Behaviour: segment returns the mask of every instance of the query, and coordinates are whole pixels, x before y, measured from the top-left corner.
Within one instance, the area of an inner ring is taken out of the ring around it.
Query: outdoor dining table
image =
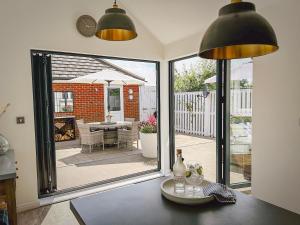
[[[300,225],[300,215],[255,198],[251,196],[236,191],[237,199],[237,203],[223,205],[216,202],[212,202],[206,205],[192,206],[181,205],[171,202],[163,197],[160,192],[160,184],[166,178],[160,178],[105,192],[78,198],[70,201],[70,208],[80,225],[176,225]]]
[[[117,133],[117,129],[125,128],[129,128],[132,126],[132,122],[128,121],[119,121],[111,123],[103,122],[94,122],[88,123],[92,131],[103,130],[104,130],[104,143],[108,145],[112,145],[117,143],[118,138]]]
[[[111,130],[121,128],[131,127],[132,126],[132,122],[126,121],[118,121],[116,122],[111,123],[103,122],[92,122],[87,124],[89,124],[91,129],[96,130],[100,130],[98,129],[105,130]]]

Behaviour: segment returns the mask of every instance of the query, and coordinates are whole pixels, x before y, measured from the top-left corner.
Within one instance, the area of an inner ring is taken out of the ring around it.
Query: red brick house
[[[55,55],[52,58],[52,71],[53,83],[52,88],[54,96],[55,113],[55,117],[62,117],[73,116],[77,119],[83,119],[87,122],[97,121],[105,121],[105,117],[108,111],[108,106],[107,102],[110,98],[111,105],[110,108],[112,112],[117,112],[115,120],[122,120],[125,118],[134,118],[139,122],[139,85],[112,85],[108,93],[107,85],[98,83],[71,83],[70,80],[103,70],[114,70],[138,80],[145,81],[145,79],[139,76],[121,68],[102,59],[75,56]]]
[[[54,94],[58,92],[72,92],[73,106],[71,110],[59,111],[61,110],[56,110],[55,117],[74,116],[78,119],[83,119],[87,122],[98,121],[105,121],[105,111],[104,88],[104,84],[95,84],[73,83],[53,83],[52,87]],[[134,118],[139,121],[139,85],[123,85],[123,108],[124,118]],[[129,97],[129,91],[132,90],[132,96],[134,97]]]

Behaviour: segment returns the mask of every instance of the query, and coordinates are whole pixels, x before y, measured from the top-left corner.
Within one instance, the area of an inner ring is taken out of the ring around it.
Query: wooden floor
[[[67,202],[64,202],[47,206],[41,207],[37,209],[32,210],[21,213],[18,214],[18,225],[79,225],[79,224],[69,208],[69,201],[65,201]]]

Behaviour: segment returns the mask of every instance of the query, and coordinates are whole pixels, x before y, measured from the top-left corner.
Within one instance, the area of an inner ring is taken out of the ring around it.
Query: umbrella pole
[[[107,95],[107,101],[108,113],[108,117],[110,117],[110,106],[109,95],[109,91],[110,83],[113,81],[109,80],[106,80],[107,84],[108,82]],[[111,120],[111,119],[112,118],[108,119]],[[110,122],[109,120],[108,122]]]

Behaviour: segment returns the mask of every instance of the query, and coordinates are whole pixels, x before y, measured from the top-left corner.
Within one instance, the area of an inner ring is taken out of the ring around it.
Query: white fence
[[[236,90],[238,89],[234,90],[231,90],[231,96],[230,103],[231,109],[230,107],[231,115],[238,116],[252,116],[252,89],[244,89]]]
[[[203,92],[187,92],[175,93],[175,131],[178,132],[211,137],[216,137],[216,95],[215,91],[211,91],[207,98],[203,98]],[[241,89],[239,90],[231,90],[231,97],[230,101],[231,109],[231,115],[236,116],[252,116],[252,89]]]

